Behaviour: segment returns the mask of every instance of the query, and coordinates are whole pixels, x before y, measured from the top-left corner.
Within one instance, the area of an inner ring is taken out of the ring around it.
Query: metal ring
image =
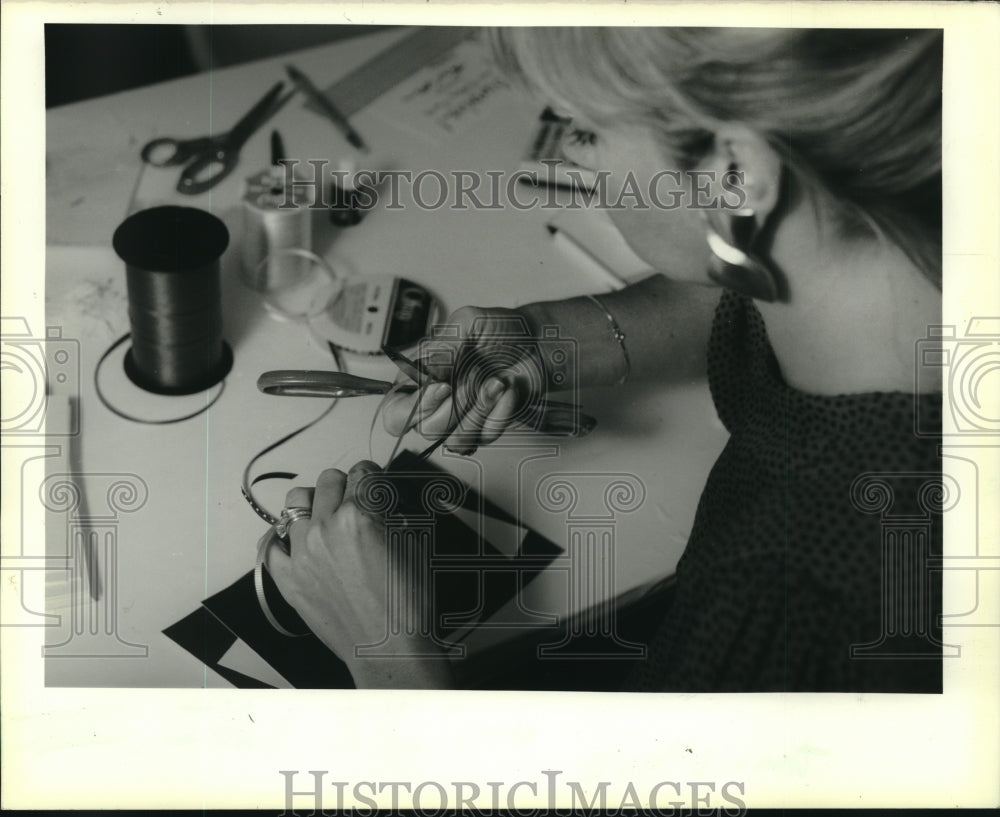
[[[287,508],[282,509],[280,516],[274,527],[277,535],[283,539],[287,537],[293,523],[301,519],[307,519],[311,518],[311,509],[302,507],[297,507]]]

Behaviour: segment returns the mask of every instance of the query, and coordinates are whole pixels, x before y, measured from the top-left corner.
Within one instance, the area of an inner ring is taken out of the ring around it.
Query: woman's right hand
[[[383,423],[389,433],[399,437],[414,427],[425,437],[434,441],[446,436],[445,445],[458,453],[469,454],[478,446],[493,442],[511,425],[517,422],[526,406],[541,399],[546,394],[546,374],[536,338],[536,327],[532,326],[523,312],[505,308],[464,307],[451,314],[446,322],[436,327],[432,337],[422,342],[416,354],[438,381],[416,393],[392,395],[383,408]]]

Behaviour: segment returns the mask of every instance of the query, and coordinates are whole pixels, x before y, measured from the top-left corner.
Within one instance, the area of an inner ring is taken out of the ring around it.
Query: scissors
[[[309,370],[277,370],[263,373],[257,380],[258,390],[270,395],[336,398],[387,394],[393,387],[399,393],[413,393],[433,383],[448,382],[432,373],[423,360],[409,358],[398,350],[384,345],[381,350],[411,382],[401,384],[367,378],[340,372]],[[596,427],[596,419],[579,411],[576,404],[547,400],[536,400],[527,404],[532,416],[527,419],[520,418],[517,425],[535,427],[540,433],[564,436],[586,436]]]
[[[209,190],[229,175],[238,162],[240,149],[254,132],[286,103],[295,91],[280,97],[285,83],[279,81],[227,133],[184,140],[171,137],[156,138],[147,143],[141,151],[142,161],[157,167],[187,165],[182,172],[176,188],[181,193],[195,195]]]
[[[402,393],[413,393],[431,384],[449,381],[435,375],[422,360],[409,358],[398,350],[384,345],[381,349],[410,382],[399,384],[337,372],[306,370],[278,370],[266,372],[259,377],[257,384],[259,390],[270,395],[336,398],[386,394],[392,389]],[[543,434],[562,436],[581,437],[590,433],[596,426],[596,420],[580,411],[578,405],[550,400],[537,400],[529,402],[514,425],[524,428],[531,428]],[[443,438],[438,440],[434,447],[442,442]]]

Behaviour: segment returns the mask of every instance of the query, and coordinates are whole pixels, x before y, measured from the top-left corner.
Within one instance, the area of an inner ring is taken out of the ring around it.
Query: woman
[[[941,666],[934,627],[941,604],[933,581],[920,592],[922,658],[884,657],[911,649],[863,647],[908,612],[883,594],[882,520],[859,500],[856,479],[868,474],[939,475],[938,439],[914,436],[916,411],[923,429],[940,421],[940,368],[915,371],[915,346],[941,314],[941,34],[936,32],[697,29],[524,29],[493,32],[494,50],[505,70],[572,115],[577,131],[567,152],[578,165],[610,172],[610,201],[616,200],[615,180],[652,178],[663,169],[678,169],[680,208],[627,206],[610,212],[623,237],[659,274],[615,294],[528,305],[516,310],[465,308],[448,321],[464,328],[464,351],[488,349],[491,325],[518,316],[535,332],[550,324],[577,341],[580,385],[625,383],[706,357],[713,399],[731,438],[711,473],[677,575],[676,598],[629,688],[676,690],[940,690]],[[269,566],[279,587],[313,630],[348,663],[359,686],[448,686],[448,664],[417,636],[397,661],[366,661],[354,656],[353,644],[377,642],[385,626],[385,560],[381,522],[357,509],[357,481],[375,466],[361,462],[349,475],[325,471],[314,490],[290,491],[287,507],[311,507],[313,517],[291,526],[292,556],[274,555]],[[386,415],[394,434],[415,418],[422,432],[464,453],[495,439],[532,394],[531,362],[551,388],[561,383],[559,367],[536,358],[466,386],[470,379],[425,392],[418,406],[401,396]],[[923,512],[901,491],[892,512]],[[739,202],[725,195],[733,178],[741,181]]]

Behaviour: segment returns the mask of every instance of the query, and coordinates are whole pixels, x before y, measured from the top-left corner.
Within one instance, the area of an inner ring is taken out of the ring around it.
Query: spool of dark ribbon
[[[116,229],[113,239],[114,250],[126,264],[127,286],[132,345],[125,357],[125,372],[136,385],[153,393],[171,395],[191,394],[211,387],[224,378],[233,364],[232,352],[223,339],[219,259],[229,243],[229,233],[222,221],[208,212],[189,207],[161,206],[134,213]]]

